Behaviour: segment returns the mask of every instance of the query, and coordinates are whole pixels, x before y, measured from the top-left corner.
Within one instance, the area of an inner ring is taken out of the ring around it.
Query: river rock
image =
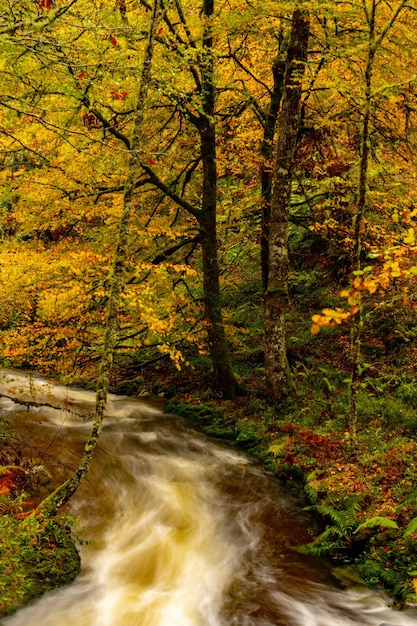
[[[35,465],[28,470],[28,474],[33,477],[37,480],[38,484],[42,486],[48,484],[52,480],[52,476],[47,468],[43,465]]]

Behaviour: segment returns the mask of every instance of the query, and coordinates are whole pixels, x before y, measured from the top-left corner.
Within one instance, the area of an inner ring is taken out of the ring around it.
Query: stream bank
[[[244,400],[233,404],[235,412],[229,411],[231,406],[218,400],[201,402],[195,397],[189,397],[183,402],[171,400],[166,406],[166,411],[184,415],[209,435],[227,439],[239,448],[249,450],[265,468],[273,471],[274,475],[285,479],[288,485],[295,485],[298,492],[300,483],[312,466],[326,455],[317,453],[321,449],[327,451],[330,443],[310,438],[311,434],[293,424],[291,426],[286,422],[279,422],[276,417],[260,420],[253,416],[249,417],[248,405]],[[60,396],[59,408],[67,415],[73,414],[75,403],[79,414],[76,420],[80,421],[79,415],[89,416],[94,395],[84,391],[58,387]],[[111,396],[109,404],[109,414],[119,418],[125,415],[125,404],[144,410],[144,401],[139,399]],[[57,459],[61,455],[53,454],[49,457],[49,447],[45,440],[34,443],[32,427],[31,444],[32,452],[27,451],[23,456],[27,459],[31,458],[35,466],[44,463],[46,457]],[[48,472],[56,478],[63,478],[67,470],[72,468],[70,464],[59,461]],[[28,411],[25,407],[22,412],[22,416],[27,422],[28,412],[33,416],[33,424],[38,430],[39,418],[35,410]],[[50,405],[50,391],[48,387],[42,391],[38,389],[36,398],[38,402],[46,401],[42,394],[47,397]],[[285,435],[285,446],[278,448],[275,440],[281,427],[281,435]],[[33,449],[43,450],[42,460],[33,455]],[[51,587],[68,580],[51,580]],[[71,575],[76,573],[76,564],[68,568]],[[304,544],[311,540],[312,534],[307,534],[304,538]],[[53,409],[45,408],[49,420]],[[346,546],[341,560],[346,561],[346,548],[351,548]],[[351,586],[353,582],[344,580],[344,585]],[[164,400],[158,399],[158,411]],[[377,562],[374,553],[369,561]],[[373,538],[381,539],[381,533],[377,533]],[[304,497],[311,494],[304,488]],[[50,491],[51,484],[43,487]],[[50,442],[50,433],[47,427],[48,439]],[[78,456],[72,458],[72,466]],[[33,391],[29,389],[29,396],[32,397]],[[330,458],[328,462],[329,466],[334,459]],[[380,577],[373,582],[379,584]],[[39,420],[45,422],[45,416]],[[45,458],[45,448],[48,453]],[[316,449],[316,455],[311,454]],[[341,540],[347,540],[344,535]]]
[[[389,608],[386,596],[359,586],[343,591],[330,572],[327,561],[293,550],[297,545],[306,543],[314,536],[315,528],[311,518],[301,510],[292,494],[245,455],[197,433],[188,423],[138,399],[111,396],[102,436],[88,476],[68,505],[67,511],[84,520],[83,543],[80,547],[83,569],[74,583],[50,593],[4,620],[4,626],[114,626],[240,626],[345,626],[415,625],[417,614],[410,609],[401,614]],[[1,407],[16,429],[37,432],[51,458],[59,459],[63,471],[73,471],[89,431],[89,424],[71,411],[59,409],[18,409],[10,405]],[[74,408],[73,390],[53,386],[53,392]],[[77,390],[83,411],[88,415],[94,394]]]
[[[206,434],[217,437],[250,454],[268,471],[292,488],[302,503],[317,515],[324,532],[323,538],[307,547],[305,551],[317,555],[326,555],[336,565],[349,563],[358,577],[372,587],[383,587],[391,596],[396,607],[415,606],[417,601],[417,498],[414,486],[417,479],[417,442],[401,429],[383,430],[377,420],[370,423],[366,431],[360,432],[357,451],[352,455],[346,429],[335,430],[327,424],[312,425],[308,420],[302,421],[303,412],[299,411],[294,419],[294,406],[289,406],[287,416],[285,405],[278,411],[264,405],[261,400],[242,398],[232,403],[208,398],[201,401],[197,393],[168,401],[166,409],[190,419]]]

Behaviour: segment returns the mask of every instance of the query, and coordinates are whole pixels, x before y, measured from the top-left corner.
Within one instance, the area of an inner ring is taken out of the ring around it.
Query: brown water
[[[70,504],[69,511],[83,520],[82,537],[89,542],[81,546],[82,572],[72,585],[52,592],[3,622],[7,626],[347,626],[408,626],[417,624],[417,610],[398,612],[389,608],[387,598],[382,594],[362,588],[343,590],[335,588],[327,562],[308,558],[293,551],[290,546],[311,540],[311,523],[285,489],[244,456],[215,443],[195,432],[182,420],[162,414],[158,408],[146,401],[110,396],[100,445],[87,479]],[[7,416],[21,438],[31,439],[33,456],[42,459],[47,454],[59,479],[77,465],[90,425],[73,412],[86,415],[93,409],[94,395],[89,392],[64,388],[8,371],[7,376],[0,384],[0,394],[48,403],[57,407],[25,410],[4,397],[0,403],[0,413]]]

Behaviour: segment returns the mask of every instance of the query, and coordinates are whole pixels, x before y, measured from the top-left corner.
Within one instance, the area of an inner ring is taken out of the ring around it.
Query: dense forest
[[[275,475],[298,484],[311,508],[323,517],[324,532],[306,550],[351,559],[367,583],[385,585],[401,603],[417,601],[417,491],[417,406],[416,219],[417,215],[416,148],[417,5],[413,0],[342,2],[253,2],[242,0],[114,0],[11,0],[0,8],[0,358],[2,366],[34,371],[66,383],[98,389],[92,434],[76,478],[51,499],[16,518],[13,464],[5,442],[0,471],[0,512],[20,524],[34,524],[33,515],[52,515],[70,497],[89,464],[100,429],[108,390],[135,395],[144,391],[167,396],[169,409],[195,419],[208,432],[231,439],[258,456]]]

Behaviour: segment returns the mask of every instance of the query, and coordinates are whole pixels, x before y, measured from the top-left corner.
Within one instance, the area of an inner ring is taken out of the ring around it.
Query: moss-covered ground
[[[34,599],[53,588],[72,582],[80,570],[80,563],[79,556],[71,537],[71,533],[66,521],[59,519],[41,520],[31,516],[23,520],[15,515],[2,514],[0,518],[0,531],[2,539],[0,550],[0,616],[3,617],[26,605]]]

